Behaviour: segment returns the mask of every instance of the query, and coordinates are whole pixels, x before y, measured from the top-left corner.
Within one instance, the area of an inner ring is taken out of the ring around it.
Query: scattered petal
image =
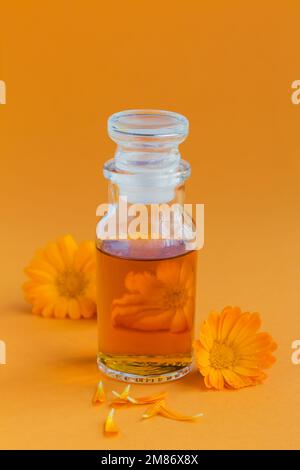
[[[166,392],[163,392],[149,396],[147,396],[136,398],[134,398],[130,396],[127,397],[127,401],[128,401],[133,404],[139,405],[143,405],[148,404],[155,403],[158,401],[163,400],[166,396],[167,395]]]
[[[193,415],[185,415],[171,410],[167,407],[164,400],[161,400],[148,408],[142,416],[143,420],[154,416],[159,415],[166,417],[166,418],[175,420],[180,421],[192,421],[204,415],[202,414],[204,413],[200,413]]]
[[[104,402],[105,402],[105,394],[104,390],[103,383],[102,381],[99,381],[97,388],[95,392],[92,400],[93,404],[100,404]]]
[[[164,405],[166,404],[161,404],[159,412],[159,414],[167,418],[179,421],[192,421],[198,418],[203,416],[203,413],[198,413],[194,415],[185,415],[171,410]]]
[[[104,429],[104,433],[107,435],[114,435],[118,433],[119,433],[119,429],[115,421],[114,417],[115,413],[115,409],[113,408],[111,408],[109,412],[105,421]]]
[[[142,416],[143,419],[147,419],[157,415],[159,414],[159,411],[161,406],[161,402],[159,401],[154,404],[146,409]]]
[[[121,404],[128,403],[127,399],[129,395],[129,390],[130,392],[131,385],[130,384],[125,387],[125,388],[121,393],[121,394],[113,390],[112,393],[116,398],[114,399],[112,403],[115,404]]]

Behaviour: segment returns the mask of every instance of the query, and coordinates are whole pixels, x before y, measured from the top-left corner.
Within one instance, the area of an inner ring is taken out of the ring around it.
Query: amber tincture
[[[166,375],[170,379],[184,375],[189,369],[192,358],[191,354],[194,328],[196,268],[196,251],[181,253],[182,247],[163,248],[159,250],[148,245],[147,258],[127,258],[120,255],[122,242],[106,242],[97,248],[98,284],[98,329],[99,351],[98,360],[104,369],[109,370],[110,374],[118,377],[118,371],[126,374],[129,381],[131,375],[140,377],[133,377],[134,381],[149,382],[163,380]],[[135,257],[138,250],[135,245]]]

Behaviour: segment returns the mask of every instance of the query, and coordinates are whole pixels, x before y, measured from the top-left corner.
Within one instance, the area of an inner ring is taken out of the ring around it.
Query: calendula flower
[[[113,408],[111,408],[105,421],[104,428],[104,433],[107,435],[115,435],[119,433],[119,429],[115,421],[115,409]]]
[[[194,305],[194,275],[191,264],[185,260],[180,263],[169,260],[158,264],[155,274],[149,271],[139,272],[129,272],[125,279],[125,286],[128,291],[121,298],[114,300],[112,307],[112,317],[113,325],[117,327],[147,331],[168,330],[173,333],[179,333],[191,329],[192,325]]]
[[[84,242],[78,246],[72,236],[68,235],[60,238],[56,242],[50,243],[43,249],[37,251],[34,257],[25,271],[30,279],[23,286],[23,288],[26,300],[31,304],[33,313],[40,314],[45,317],[53,317],[62,318],[69,317],[73,319],[90,318],[96,314],[95,293],[95,250],[94,243],[90,241]]]
[[[276,361],[272,353],[277,347],[271,336],[267,333],[258,331],[261,325],[260,316],[256,313],[243,313],[239,308],[225,307],[221,313],[211,313],[200,329],[200,338],[194,344],[196,362],[199,370],[204,377],[206,387],[221,390],[225,387],[236,389],[260,383],[265,379],[266,375],[263,370],[271,366]]]
[[[154,416],[159,415],[166,417],[166,418],[175,420],[180,421],[192,421],[198,418],[203,416],[203,413],[199,413],[194,415],[186,415],[173,411],[167,407],[164,400],[162,400],[157,402],[146,410],[144,414],[143,412],[142,419],[147,419]]]

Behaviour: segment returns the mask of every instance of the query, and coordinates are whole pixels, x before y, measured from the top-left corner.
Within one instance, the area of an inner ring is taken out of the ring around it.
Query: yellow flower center
[[[212,348],[210,352],[210,364],[212,368],[218,369],[229,368],[233,366],[235,362],[235,354],[233,349],[227,345],[222,343],[219,343],[215,341]]]
[[[73,298],[78,296],[83,293],[86,286],[87,282],[82,273],[71,270],[67,270],[61,273],[60,273],[56,280],[56,285],[61,296],[66,297]]]
[[[186,289],[182,288],[176,288],[174,289],[168,290],[164,295],[163,302],[164,306],[166,309],[175,310],[182,307],[186,304],[187,298],[187,296]]]

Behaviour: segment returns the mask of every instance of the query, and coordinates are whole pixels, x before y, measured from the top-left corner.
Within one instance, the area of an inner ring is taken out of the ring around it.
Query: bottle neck
[[[148,204],[155,203],[166,203],[172,201],[175,196],[175,188],[185,180],[190,174],[189,164],[181,159],[178,146],[185,138],[188,132],[188,122],[186,118],[176,113],[166,111],[144,110],[133,110],[119,113],[111,116],[108,122],[108,129],[110,137],[116,142],[117,147],[114,159],[107,162],[104,167],[104,175],[119,187],[119,195],[127,197],[128,202]]]
[[[133,145],[130,143],[126,145],[118,144],[115,156],[116,167],[122,170],[131,172],[144,173],[159,171],[173,171],[179,164],[181,157],[178,147],[178,145],[148,145]]]

